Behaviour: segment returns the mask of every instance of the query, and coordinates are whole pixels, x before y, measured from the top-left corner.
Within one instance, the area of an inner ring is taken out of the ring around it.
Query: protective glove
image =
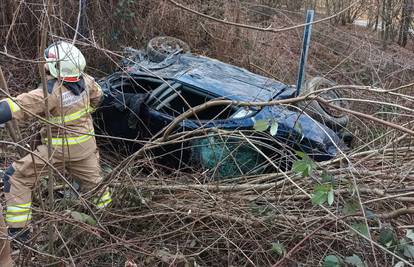
[[[0,124],[6,123],[12,119],[12,112],[10,107],[7,101],[1,101],[0,104]]]

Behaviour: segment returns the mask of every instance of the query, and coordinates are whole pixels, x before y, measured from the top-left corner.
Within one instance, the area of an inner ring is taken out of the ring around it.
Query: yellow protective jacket
[[[90,75],[82,74],[81,81],[76,84],[75,90],[67,86],[74,83],[64,83],[49,76],[47,81],[48,85],[48,99],[52,137],[52,144],[54,148],[63,147],[69,148],[73,147],[75,151],[77,146],[84,143],[82,153],[96,151],[96,145],[92,118],[90,114],[99,104],[103,95],[101,88]],[[4,123],[8,119],[15,119],[19,121],[24,121],[36,115],[45,118],[45,104],[43,90],[41,87],[26,93],[21,94],[14,98],[6,98],[0,102],[0,112],[3,118],[0,118],[0,123]],[[42,140],[44,144],[47,144],[47,139],[44,133]],[[42,133],[47,132],[43,129]]]
[[[37,146],[33,153],[15,161],[4,173],[3,180],[6,203],[6,223],[12,228],[19,228],[24,227],[32,220],[32,191],[39,177],[46,174],[46,163],[52,164],[59,172],[66,170],[80,185],[80,191],[86,191],[91,189],[102,181],[99,164],[99,154],[97,150],[92,119],[90,112],[99,105],[103,94],[99,85],[89,75],[83,75],[80,81],[75,83],[65,83],[49,77],[47,83],[48,91],[47,96],[50,115],[49,121],[52,132],[52,154],[49,159],[47,137],[43,135],[43,144]],[[13,98],[8,98],[0,101],[0,124],[12,119],[20,121],[39,116],[45,118],[45,100],[42,87],[25,93]],[[106,188],[102,195],[93,200],[97,208],[104,208],[112,202],[110,190]]]

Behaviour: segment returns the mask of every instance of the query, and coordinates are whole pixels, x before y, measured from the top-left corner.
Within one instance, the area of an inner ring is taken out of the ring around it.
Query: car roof
[[[253,73],[245,69],[224,63],[218,60],[203,56],[196,55],[189,53],[172,55],[160,63],[155,63],[148,60],[143,51],[138,51],[142,54],[134,58],[134,64],[128,63],[128,72],[139,75],[151,76],[171,80],[175,80],[179,82],[219,97],[224,97],[228,99],[242,101],[268,101],[288,87],[287,85],[272,79],[259,75]]]

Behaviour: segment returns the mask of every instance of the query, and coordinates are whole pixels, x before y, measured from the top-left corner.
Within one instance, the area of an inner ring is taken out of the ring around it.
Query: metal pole
[[[296,96],[300,96],[300,91],[304,81],[305,75],[305,69],[307,61],[309,47],[312,29],[312,23],[314,19],[314,10],[307,10],[306,20],[306,24],[307,24],[304,29],[304,34],[303,43],[300,61],[299,67],[298,76],[296,87],[297,88],[296,95]]]

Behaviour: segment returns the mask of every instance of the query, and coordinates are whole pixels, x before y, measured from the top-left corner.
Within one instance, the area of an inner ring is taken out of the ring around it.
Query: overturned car
[[[289,168],[296,151],[302,151],[316,161],[323,161],[335,157],[341,149],[346,149],[342,133],[349,120],[345,114],[336,113],[314,101],[305,101],[296,105],[257,105],[253,103],[294,98],[297,88],[269,78],[252,73],[244,69],[209,58],[190,53],[187,45],[178,39],[167,37],[159,37],[150,41],[146,50],[125,49],[126,58],[121,62],[119,70],[99,81],[105,93],[104,104],[94,113],[98,133],[135,140],[147,140],[164,135],[167,127],[174,128],[167,134],[179,136],[176,142],[170,142],[152,151],[154,157],[164,165],[181,168],[198,168],[211,173],[215,177],[224,177],[255,174]],[[111,144],[112,149],[122,149],[130,153],[138,149],[143,145],[136,142],[113,140]],[[331,87],[331,82],[322,78],[315,78],[306,83],[304,93],[308,93],[322,86]],[[331,90],[321,96],[333,101],[333,105],[345,106],[337,91]],[[230,99],[221,105],[208,105],[209,101]],[[196,113],[194,108],[204,104]],[[242,102],[251,104],[237,105]],[[188,116],[182,117],[185,112]]]

